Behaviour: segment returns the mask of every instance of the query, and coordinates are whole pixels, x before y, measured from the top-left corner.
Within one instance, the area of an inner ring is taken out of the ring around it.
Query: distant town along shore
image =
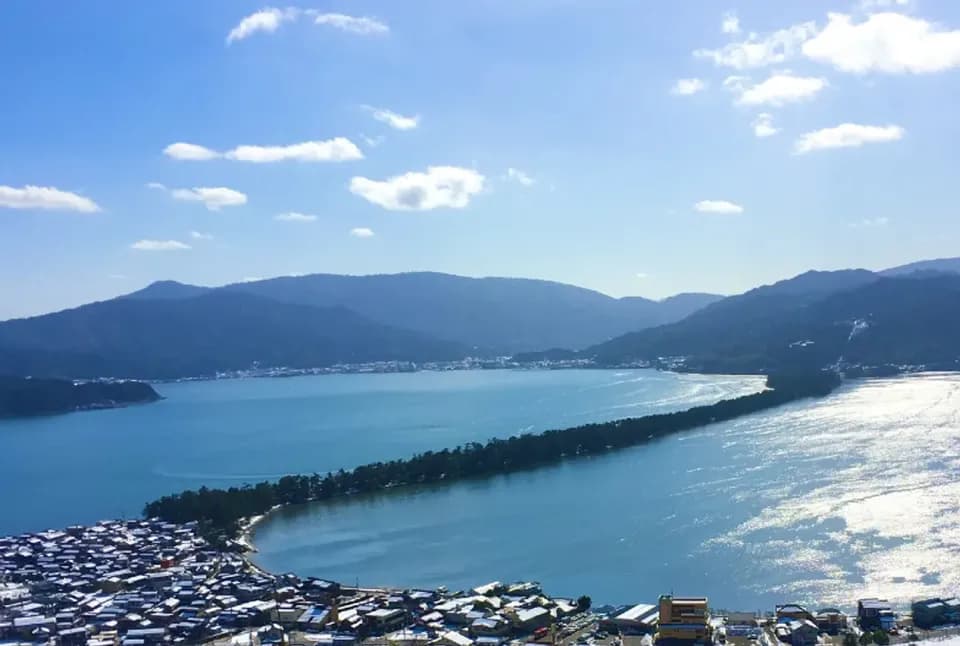
[[[362,465],[350,471],[341,470],[335,473],[285,476],[276,481],[225,489],[200,488],[166,496],[145,505],[144,515],[179,523],[197,521],[201,535],[214,540],[232,540],[241,533],[244,519],[260,516],[282,505],[324,501],[356,494],[393,490],[400,487],[433,483],[450,483],[461,479],[487,477],[555,464],[564,460],[605,453],[657,440],[675,433],[773,408],[799,399],[829,395],[842,381],[832,371],[809,374],[767,376],[767,389],[757,393],[676,412],[590,424],[538,434],[526,434],[419,454],[410,458]]]
[[[860,646],[914,641],[947,635],[960,621],[960,599],[938,598],[913,601],[909,612],[897,613],[890,603],[873,597],[850,601],[850,615],[834,607],[811,610],[796,604],[780,604],[763,614],[712,610],[708,598],[662,595],[654,603],[593,607],[590,597],[552,598],[535,582],[489,583],[464,591],[352,587],[321,579],[272,574],[253,565],[242,553],[219,550],[197,533],[198,523],[175,524],[156,519],[117,521],[0,538],[0,643],[105,646],[136,646],[150,644],[270,644],[340,646],[516,646],[543,644],[566,646],[631,646],[630,642],[668,646],[698,646],[727,643],[737,646],[787,644],[794,646]]]

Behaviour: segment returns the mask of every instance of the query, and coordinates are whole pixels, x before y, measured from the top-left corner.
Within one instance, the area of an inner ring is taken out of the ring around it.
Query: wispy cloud
[[[324,13],[322,14],[316,14],[314,20],[315,24],[330,26],[345,32],[361,35],[381,35],[389,32],[389,26],[385,23],[373,18],[367,17],[358,17],[337,13]]]
[[[788,71],[772,74],[767,80],[751,86],[744,77],[729,77],[725,83],[730,88],[739,93],[737,104],[750,106],[763,105],[781,106],[785,104],[810,99],[814,97],[828,85],[826,79],[815,77],[806,77],[796,76]],[[736,83],[730,82],[736,78]]]
[[[428,168],[426,172],[410,172],[379,181],[361,177],[353,177],[349,187],[351,192],[386,209],[402,211],[429,210],[440,208],[463,208],[468,205],[472,197],[483,190],[485,177],[475,170],[452,166],[434,166]]]
[[[639,272],[635,274],[635,277],[639,279],[647,279],[649,276],[649,274],[644,272]]]
[[[773,32],[763,36],[752,33],[743,41],[730,43],[718,49],[698,49],[693,52],[695,57],[711,60],[716,65],[742,70],[762,67],[782,63],[798,54],[803,43],[817,32],[815,22],[806,22]]]
[[[182,242],[174,240],[158,240],[142,239],[131,244],[130,248],[135,250],[144,251],[167,251],[190,250],[190,246]]]
[[[268,163],[292,160],[306,162],[339,162],[363,159],[363,153],[353,142],[343,136],[327,140],[308,141],[287,145],[262,146],[258,145],[240,145],[224,153],[218,152],[197,144],[181,142],[169,145],[164,150],[164,154],[174,159],[188,161],[206,161],[222,157],[234,161],[257,163]]]
[[[818,150],[853,147],[859,147],[868,143],[882,143],[900,140],[905,135],[905,130],[901,127],[896,125],[876,126],[851,123],[844,123],[837,126],[823,129],[803,134],[795,143],[793,151],[797,154],[804,154]]]
[[[670,93],[674,95],[685,96],[692,95],[702,91],[706,88],[706,83],[698,78],[678,79],[670,89]]]
[[[721,31],[726,34],[738,34],[741,30],[739,20],[735,12],[730,11],[724,14],[721,24]]]
[[[313,222],[317,220],[317,216],[315,215],[296,212],[287,212],[275,215],[273,219],[277,221],[288,222]]]
[[[197,231],[191,231],[189,235],[192,239],[197,240],[211,240],[215,237],[212,234],[204,233]]]
[[[773,118],[771,114],[767,113],[761,113],[756,116],[751,125],[752,125],[755,136],[760,138],[767,137],[777,134],[780,130],[773,125]]]
[[[355,144],[345,137],[337,137],[333,139],[322,141],[311,141],[282,146],[268,146],[246,145],[239,146],[226,153],[226,157],[233,160],[257,163],[267,163],[291,160],[306,162],[337,162],[363,159],[363,153]]]
[[[86,213],[99,212],[100,208],[93,200],[73,192],[65,191],[52,187],[45,187],[33,185],[27,185],[19,188],[15,187],[0,185],[0,207],[22,210],[37,210],[70,211]]]
[[[403,131],[417,128],[420,121],[420,115],[409,116],[405,116],[388,109],[364,105],[363,108],[371,113],[372,117],[376,120],[386,124],[395,129]]]
[[[217,211],[224,207],[233,206],[239,206],[247,203],[247,197],[244,193],[225,187],[197,187],[191,188],[170,189],[170,194],[176,200],[202,203],[208,210]]]
[[[890,223],[890,217],[882,216],[871,218],[864,218],[858,221],[851,223],[850,226],[854,228],[869,228],[884,227]]]
[[[520,184],[523,186],[528,187],[532,186],[537,182],[534,178],[524,171],[516,168],[512,167],[508,168],[505,176],[508,181],[512,181]]]
[[[741,205],[725,200],[703,200],[694,204],[694,209],[699,212],[703,213],[720,214],[740,214],[745,210]]]
[[[365,238],[373,237],[375,235],[373,230],[369,228],[365,227],[357,227],[351,229],[349,233],[352,237]]]
[[[259,32],[272,33],[276,31],[282,23],[296,20],[301,12],[295,8],[280,9],[269,7],[244,17],[229,33],[226,40],[227,44],[247,38]]]
[[[333,27],[344,32],[360,35],[382,35],[389,32],[389,25],[372,17],[360,17],[337,13],[322,13],[314,9],[303,9],[295,7],[279,8],[267,7],[243,18],[229,33],[226,39],[227,44],[242,40],[258,33],[275,33],[282,24],[296,21],[303,17],[313,18],[314,24]]]
[[[803,54],[814,60],[829,64],[842,71],[861,74],[871,72],[925,74],[960,67],[960,30],[947,31],[939,29],[926,20],[892,12],[871,14],[862,22],[856,24],[850,14],[828,13],[828,23],[821,32],[803,44]]]

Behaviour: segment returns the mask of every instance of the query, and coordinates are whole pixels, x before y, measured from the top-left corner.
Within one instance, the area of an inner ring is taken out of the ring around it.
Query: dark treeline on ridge
[[[276,481],[223,489],[200,488],[166,496],[145,505],[144,515],[174,522],[200,521],[208,535],[237,535],[240,519],[265,513],[276,505],[304,503],[410,485],[452,481],[514,472],[559,462],[567,458],[595,455],[652,441],[674,433],[768,409],[802,398],[828,395],[840,384],[840,378],[831,372],[799,376],[768,376],[766,390],[757,393],[677,412],[584,425],[572,428],[491,440],[484,444],[473,442],[451,449],[421,453],[410,458],[362,465],[350,471],[341,470],[335,473],[285,476]]]

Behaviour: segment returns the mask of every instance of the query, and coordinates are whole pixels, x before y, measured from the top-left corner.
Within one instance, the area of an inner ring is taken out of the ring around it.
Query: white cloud
[[[191,231],[189,235],[192,239],[197,240],[211,240],[215,237],[212,234],[204,233],[197,231]]]
[[[864,218],[857,222],[851,223],[850,227],[858,228],[863,227],[867,228],[882,227],[888,225],[890,221],[890,217],[882,216],[871,218]]]
[[[960,66],[960,30],[945,31],[922,19],[895,13],[887,12],[870,15],[864,22],[855,25],[850,15],[835,13],[828,14],[828,23],[822,31],[803,45],[803,53],[813,60],[830,64],[843,71],[861,74],[869,72],[900,73],[933,73]]]
[[[154,240],[145,239],[134,242],[130,246],[131,249],[143,251],[166,251],[189,250],[190,246],[182,242],[174,240]]]
[[[164,149],[163,153],[167,156],[174,159],[181,160],[200,161],[213,159],[219,157],[220,153],[202,146],[190,143],[178,142],[169,145]]]
[[[307,214],[296,212],[286,212],[274,216],[274,220],[286,222],[312,222],[317,220],[317,215]]]
[[[375,19],[367,17],[358,17],[336,13],[327,13],[315,15],[315,23],[319,25],[327,25],[346,32],[362,35],[374,35],[389,33],[389,27],[384,23]]]
[[[778,133],[779,129],[773,126],[773,118],[771,114],[767,113],[761,113],[756,116],[752,123],[753,130],[756,137],[768,137]]]
[[[906,132],[903,128],[895,125],[879,126],[864,125],[851,123],[844,123],[834,127],[822,129],[804,134],[795,143],[794,150],[795,154],[803,154],[818,150],[849,147],[859,147],[867,143],[879,143],[895,141],[901,139]]]
[[[167,188],[164,184],[157,182],[150,182],[146,184],[146,188],[161,190],[167,190]]]
[[[280,9],[268,7],[243,18],[229,33],[227,37],[227,44],[244,39],[258,32],[273,33],[284,22],[292,21],[298,18],[300,11],[294,8]]]
[[[740,93],[737,103],[741,105],[770,105],[777,106],[812,98],[828,85],[827,80],[817,77],[803,77],[795,76],[788,72],[780,72],[772,75],[763,82],[751,86],[741,85],[739,89]]]
[[[722,214],[738,214],[744,211],[743,207],[735,203],[724,200],[703,200],[694,204],[694,209],[699,212],[703,213]]]
[[[738,16],[733,12],[728,12],[723,17],[721,25],[721,31],[726,34],[737,34],[741,31]]]
[[[343,136],[327,140],[309,141],[281,146],[240,145],[224,154],[199,145],[181,142],[169,145],[164,150],[164,154],[175,159],[200,161],[224,157],[231,160],[258,163],[266,163],[290,160],[310,162],[331,161],[336,162],[363,159],[363,152],[351,141]],[[149,186],[158,187],[163,185]]]
[[[385,136],[380,136],[370,137],[361,133],[361,138],[368,147],[373,148],[377,147],[385,141]]]
[[[687,79],[680,79],[675,82],[670,91],[671,94],[684,96],[696,94],[706,88],[706,84],[699,78],[691,78]]]
[[[409,116],[405,116],[384,108],[377,108],[370,106],[363,106],[366,110],[370,111],[374,119],[386,124],[395,129],[404,131],[414,129],[418,127],[420,119],[420,115]]]
[[[729,44],[719,49],[698,49],[693,52],[694,56],[711,60],[717,65],[739,69],[757,68],[782,63],[799,53],[801,44],[816,33],[816,25],[811,21],[786,28],[761,37],[755,33],[750,33],[746,40]]]
[[[511,167],[507,169],[506,177],[509,181],[513,181],[527,187],[533,186],[536,182],[536,180],[524,171]]]
[[[100,207],[92,200],[78,194],[51,187],[44,187],[33,185],[27,185],[20,188],[0,185],[0,206],[13,209],[71,211],[90,213],[100,211]]]
[[[181,201],[202,202],[208,210],[216,211],[223,207],[244,205],[247,201],[247,196],[243,193],[224,187],[197,187],[188,189],[174,189],[170,191],[173,198]]]
[[[363,159],[363,153],[352,141],[343,137],[337,137],[329,140],[304,142],[283,146],[269,146],[241,145],[229,151],[225,154],[228,159],[256,163],[267,163],[291,160],[306,162],[337,162]]]
[[[363,177],[353,177],[350,183],[350,191],[363,198],[386,209],[406,211],[419,210],[429,210],[437,208],[465,208],[469,203],[471,198],[482,191],[485,179],[483,175],[474,170],[455,166],[434,166],[428,168],[426,172],[410,172],[381,181],[373,180]]]
[[[367,238],[372,237],[375,235],[372,229],[365,227],[357,227],[350,230],[350,235],[354,237],[363,238]]]
[[[649,274],[648,274],[644,272],[639,272],[635,274],[636,278],[641,279],[645,279],[649,277]]]

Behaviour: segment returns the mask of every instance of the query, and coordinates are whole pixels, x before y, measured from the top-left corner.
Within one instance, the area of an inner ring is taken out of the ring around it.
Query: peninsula
[[[713,423],[732,419],[785,404],[802,398],[826,396],[840,384],[840,377],[831,371],[800,375],[772,375],[767,377],[767,388],[757,393],[676,412],[590,424],[538,434],[523,434],[504,439],[493,439],[484,444],[473,442],[451,449],[424,452],[410,458],[361,465],[350,471],[341,470],[335,473],[285,476],[276,481],[223,489],[202,488],[165,496],[146,505],[143,515],[178,523],[198,521],[202,535],[222,540],[236,538],[241,531],[243,519],[262,515],[278,506],[328,500],[351,495],[431,483],[447,483],[470,478],[483,478],[555,464],[564,460],[600,454],[649,442],[677,433]]]
[[[10,377],[0,377],[0,418],[25,417],[58,414],[82,410],[122,407],[133,404],[153,402],[162,398],[149,384],[136,381],[94,381],[78,383],[69,380]]]

